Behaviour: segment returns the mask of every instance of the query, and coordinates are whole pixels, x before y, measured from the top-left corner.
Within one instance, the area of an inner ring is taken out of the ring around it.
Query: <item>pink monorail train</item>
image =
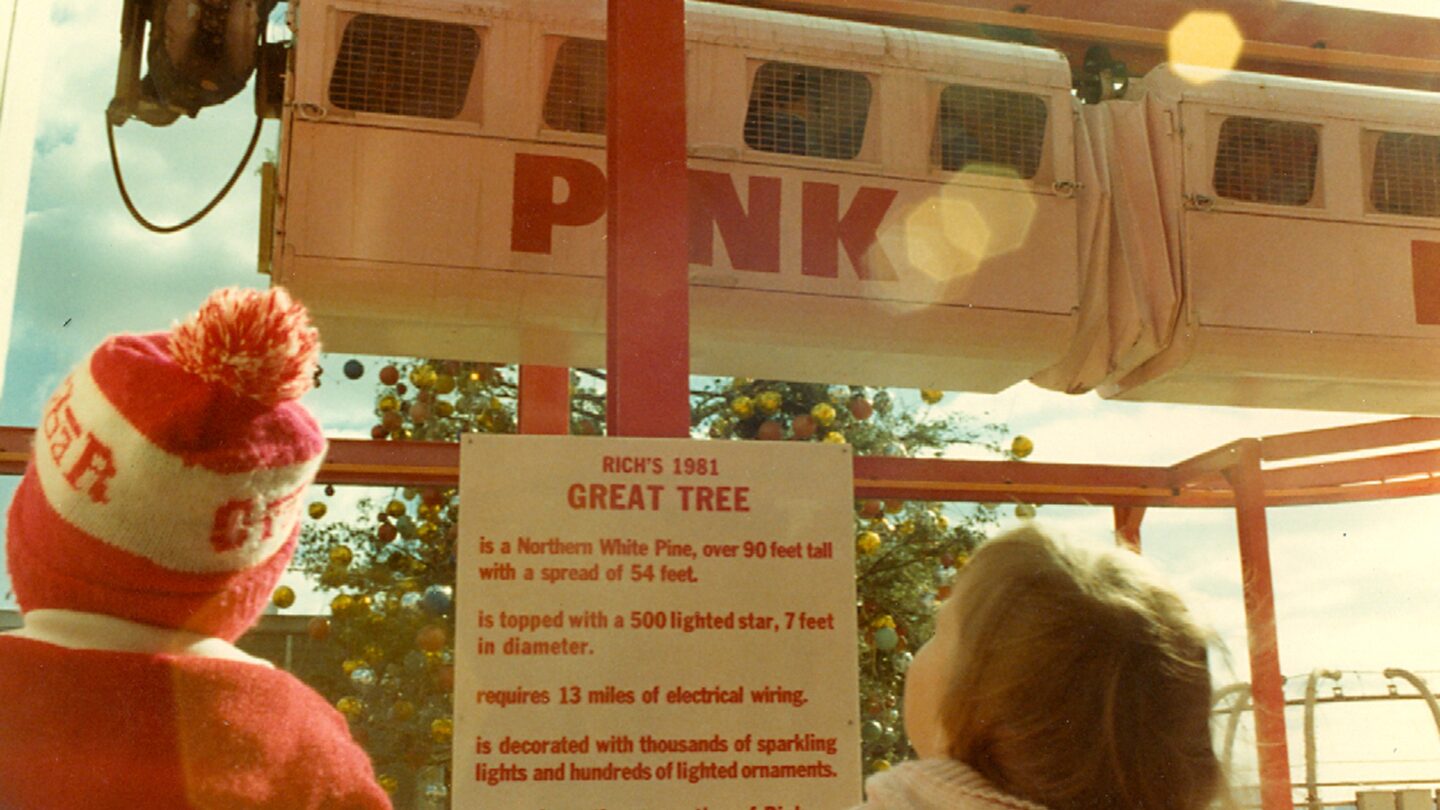
[[[1158,67],[1126,99],[1079,105],[1065,58],[1044,49],[694,2],[686,8],[693,372],[995,392],[1027,378],[1051,388],[1129,399],[1440,415],[1440,95],[1239,73],[1200,76]],[[456,357],[573,366],[604,364],[604,4],[577,1],[310,0],[291,8],[295,27],[278,170],[270,174],[268,272],[312,305],[332,350]]]

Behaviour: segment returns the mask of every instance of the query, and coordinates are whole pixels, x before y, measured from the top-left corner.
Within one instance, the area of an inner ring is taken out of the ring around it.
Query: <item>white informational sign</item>
[[[460,486],[462,510],[458,561],[453,806],[459,810],[835,810],[859,803],[861,776],[852,539],[852,458],[848,446],[531,436],[468,435],[462,445]]]

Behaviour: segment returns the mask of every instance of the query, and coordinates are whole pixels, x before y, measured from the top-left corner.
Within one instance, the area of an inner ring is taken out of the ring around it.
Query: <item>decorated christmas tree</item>
[[[455,552],[459,503],[454,487],[405,487],[378,501],[363,501],[357,516],[321,522],[329,508],[323,500],[312,503],[297,562],[319,588],[332,594],[329,615],[311,621],[311,637],[325,641],[333,659],[313,681],[350,720],[356,737],[370,752],[380,779],[399,807],[447,807],[452,725]],[[911,754],[900,718],[900,688],[914,650],[930,635],[933,607],[995,513],[993,506],[945,507],[929,502],[857,501],[854,515],[862,738],[867,774]],[[717,440],[848,442],[860,455],[934,456],[957,443],[1018,455],[1028,451],[1022,436],[1008,451],[1001,450],[1005,428],[936,412],[942,394],[925,390],[913,406],[883,389],[739,379],[707,381],[691,393],[694,434]],[[515,432],[517,373],[513,367],[445,361],[414,361],[379,368],[372,437],[378,440],[456,441],[463,432]],[[572,434],[603,434],[604,410],[601,373],[572,371]],[[352,359],[343,370],[351,380],[365,376],[363,365]],[[294,597],[284,589],[276,593],[276,605],[286,606]]]
[[[912,755],[901,721],[900,700],[904,674],[916,650],[933,632],[933,608],[995,514],[994,506],[978,505],[966,508],[923,502],[865,500],[856,502],[854,518],[862,748],[867,774]],[[921,408],[905,408],[890,391],[882,389],[741,379],[712,386],[694,397],[694,422],[713,438],[850,443],[858,455],[937,456],[946,448],[961,444],[979,445],[999,455],[1006,430],[999,425],[974,422],[958,415],[936,415],[930,407],[942,401],[941,391],[920,391]]]

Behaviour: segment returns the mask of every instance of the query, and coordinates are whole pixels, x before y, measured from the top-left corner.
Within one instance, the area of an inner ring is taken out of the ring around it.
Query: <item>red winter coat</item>
[[[363,810],[390,808],[389,800],[377,784],[367,754],[352,741],[345,719],[320,696],[288,673],[252,664],[211,658],[70,649],[26,638],[0,635],[0,808],[7,810],[139,810],[146,808],[247,808]]]

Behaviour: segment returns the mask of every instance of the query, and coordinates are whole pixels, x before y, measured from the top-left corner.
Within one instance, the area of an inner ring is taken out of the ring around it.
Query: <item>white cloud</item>
[[[1030,461],[1168,466],[1233,440],[1379,420],[1387,417],[1370,414],[1327,413],[1115,401],[1106,401],[1093,394],[1067,395],[1021,383],[995,395],[951,394],[936,408],[938,413],[986,414],[1007,424],[1014,433],[1028,435],[1036,446]]]

